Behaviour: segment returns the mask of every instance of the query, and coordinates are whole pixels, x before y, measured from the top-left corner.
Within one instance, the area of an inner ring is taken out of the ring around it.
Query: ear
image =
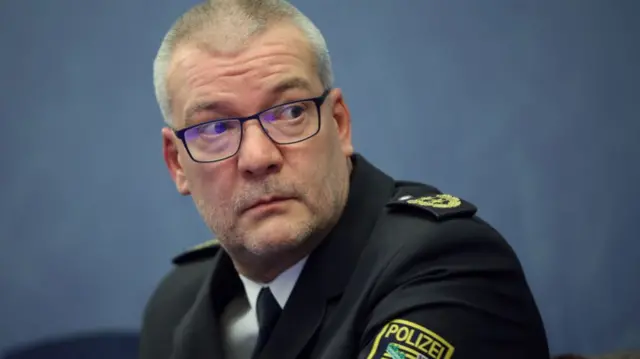
[[[166,127],[162,129],[163,151],[164,159],[171,177],[175,184],[178,191],[181,195],[190,195],[189,185],[181,162],[179,146],[183,145],[170,128]]]
[[[335,87],[329,96],[334,98],[334,103],[332,113],[334,119],[337,127],[341,149],[347,157],[352,155],[354,151],[352,142],[351,131],[351,118],[350,113],[343,96],[341,89]]]

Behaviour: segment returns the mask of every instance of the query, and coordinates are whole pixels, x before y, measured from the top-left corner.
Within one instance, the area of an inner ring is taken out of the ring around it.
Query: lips
[[[261,198],[246,208],[244,212],[248,211],[259,206],[277,202],[288,200],[292,199],[292,197],[277,196],[271,196],[269,197]]]

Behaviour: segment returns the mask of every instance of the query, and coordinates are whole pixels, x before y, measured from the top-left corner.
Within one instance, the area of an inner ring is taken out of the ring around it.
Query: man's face
[[[318,134],[302,142],[286,145],[275,145],[264,132],[257,121],[244,122],[242,143],[237,155],[215,163],[196,163],[189,156],[180,140],[167,128],[163,129],[163,145],[165,159],[179,192],[186,195],[190,194],[206,223],[230,252],[264,255],[295,249],[313,234],[326,229],[337,220],[345,204],[348,191],[349,175],[348,158],[353,152],[350,129],[350,116],[339,89],[333,89],[321,108],[321,125]],[[177,48],[168,73],[168,88],[172,98],[172,113],[175,127],[180,128],[214,119],[248,116],[273,106],[287,102],[319,96],[323,91],[309,45],[298,29],[288,24],[280,24],[253,38],[242,50],[222,53],[187,44]],[[205,106],[187,120],[186,115],[196,103],[215,103],[215,106]]]

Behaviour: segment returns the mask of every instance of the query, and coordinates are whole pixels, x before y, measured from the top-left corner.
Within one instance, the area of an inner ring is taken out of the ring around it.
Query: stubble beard
[[[266,262],[272,257],[279,257],[284,254],[307,250],[311,250],[327,233],[335,224],[341,213],[345,203],[348,189],[348,173],[346,183],[342,171],[326,171],[321,182],[321,190],[314,196],[302,186],[289,183],[285,186],[266,181],[248,191],[243,192],[224,206],[218,206],[206,200],[206,196],[193,196],[194,202],[199,213],[211,231],[215,233],[224,249],[234,257],[243,257],[257,260],[263,258]],[[240,209],[249,202],[261,196],[274,193],[289,195],[299,198],[308,208],[310,215],[302,219],[284,224],[288,228],[284,229],[279,233],[288,233],[287,238],[276,240],[265,240],[266,233],[254,233],[238,225],[238,221],[233,221],[229,213],[240,213]]]

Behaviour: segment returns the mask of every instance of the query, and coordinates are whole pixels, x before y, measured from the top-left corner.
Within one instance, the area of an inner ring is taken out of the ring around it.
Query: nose
[[[253,177],[262,177],[279,172],[283,164],[283,158],[279,148],[265,133],[260,125],[257,121],[249,121],[244,124],[242,142],[238,154],[238,167],[243,174]]]

